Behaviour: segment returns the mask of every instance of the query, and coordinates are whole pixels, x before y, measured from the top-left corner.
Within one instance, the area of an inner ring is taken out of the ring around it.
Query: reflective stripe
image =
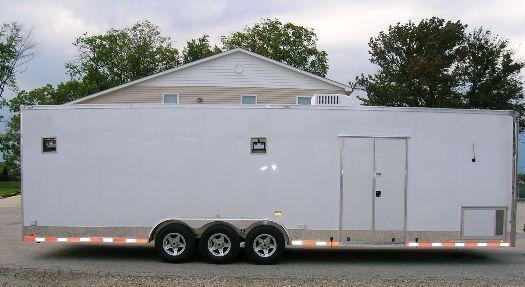
[[[291,243],[291,245],[296,246],[310,246],[329,247],[335,247],[340,246],[340,243],[336,241],[323,241],[303,240],[293,240]]]
[[[146,244],[150,241],[145,238],[131,238],[109,237],[44,237],[28,236],[24,236],[22,241],[29,242],[68,242],[72,243],[77,242],[88,243],[86,242],[93,243],[142,243]]]
[[[511,247],[510,243],[506,242],[419,242],[421,243],[413,242],[409,242],[404,244],[405,247],[461,247],[465,247],[469,248],[474,247]]]

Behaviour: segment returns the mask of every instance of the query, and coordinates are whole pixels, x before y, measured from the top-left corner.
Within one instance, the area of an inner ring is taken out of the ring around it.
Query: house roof
[[[154,74],[108,89],[81,98],[67,103],[64,105],[76,104],[84,101],[93,98],[107,94],[133,85],[153,79],[174,72],[178,71],[207,62],[238,52],[244,53],[265,61],[282,67],[309,77],[329,84],[345,90],[345,92],[351,92],[352,88],[351,87],[335,81],[302,70],[281,62],[269,58],[247,50],[242,48],[236,48],[198,60],[169,69],[165,71]]]

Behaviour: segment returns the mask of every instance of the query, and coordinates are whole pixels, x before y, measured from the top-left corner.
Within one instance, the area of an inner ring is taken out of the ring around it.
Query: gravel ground
[[[223,276],[215,277],[144,276],[118,275],[105,273],[93,274],[69,271],[46,271],[30,269],[10,269],[0,268],[0,286],[54,286],[58,287],[65,286],[162,286],[239,286],[358,286],[477,286],[523,286],[525,282],[521,279],[500,279],[496,280],[488,278],[469,279],[449,278],[426,278],[422,279],[408,278],[295,278],[262,278],[252,277],[248,278]]]
[[[0,200],[0,286],[359,286],[363,285],[380,286],[525,286],[525,238],[521,237],[516,248],[493,250],[455,250],[389,249],[310,250],[290,249],[280,264],[272,266],[259,266],[250,264],[244,254],[235,263],[226,265],[210,265],[198,257],[190,263],[176,265],[164,263],[156,257],[153,246],[149,245],[89,244],[33,244],[20,242],[20,196]]]

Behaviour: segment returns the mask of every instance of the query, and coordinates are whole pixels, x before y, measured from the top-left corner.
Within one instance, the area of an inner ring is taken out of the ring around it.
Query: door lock
[[[381,197],[381,191],[376,191],[376,197]]]

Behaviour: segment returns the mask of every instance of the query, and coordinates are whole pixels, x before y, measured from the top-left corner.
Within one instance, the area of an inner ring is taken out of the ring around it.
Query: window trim
[[[299,105],[300,105],[299,102],[299,98],[309,98],[310,100],[310,104],[311,106],[311,101],[313,97],[314,96],[306,96],[302,95],[304,96],[297,96],[296,99],[296,104]]]
[[[162,102],[164,104],[172,104],[170,105],[180,104],[180,94],[178,93],[163,93],[163,97]],[[166,103],[165,100],[166,95],[176,95],[177,97],[177,103]]]
[[[240,104],[243,105],[257,105],[258,103],[258,96],[255,94],[241,94],[240,100]],[[249,97],[247,96],[251,97],[255,97],[255,104],[244,104],[243,101],[243,97],[246,97],[244,96]]]

